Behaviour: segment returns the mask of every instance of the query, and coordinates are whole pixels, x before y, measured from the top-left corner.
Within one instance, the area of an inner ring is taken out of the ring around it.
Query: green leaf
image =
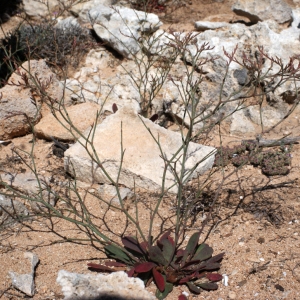
[[[119,247],[112,244],[111,244],[104,247],[106,255],[110,258],[111,258],[122,261],[123,262],[127,264],[132,264],[132,258],[131,258]]]
[[[164,266],[168,264],[167,263],[164,257],[162,252],[158,246],[151,246],[148,251],[150,259],[155,262],[159,264]]]
[[[225,254],[225,252],[223,252],[211,258],[206,262],[210,263],[213,263],[218,262],[222,260]]]
[[[163,240],[168,239],[169,235],[170,237],[171,231],[169,230],[163,234],[158,241],[160,243],[162,243]]]
[[[156,299],[162,300],[160,299],[165,299],[169,293],[173,290],[173,284],[168,282],[166,282],[165,289],[163,292],[160,292],[158,288],[155,295],[158,298]]]
[[[175,244],[170,241],[169,238],[168,239],[164,239],[161,243],[163,247],[162,252],[163,256],[167,262],[168,265],[171,262],[174,255],[175,249]]]
[[[191,292],[198,294],[200,294],[201,290],[201,289],[197,287],[197,286],[190,282],[187,282],[187,285]]]
[[[195,255],[194,254],[193,260],[198,260],[203,261],[208,259],[212,256],[213,250],[214,249],[210,247],[206,244],[201,244],[197,249]]]
[[[198,284],[198,286],[205,290],[216,290],[218,289],[218,285],[215,283],[202,283]]]
[[[182,259],[182,262],[185,263],[188,257],[193,254],[194,251],[198,243],[200,235],[200,232],[196,232],[191,236],[189,240],[186,248],[185,251],[184,255]]]

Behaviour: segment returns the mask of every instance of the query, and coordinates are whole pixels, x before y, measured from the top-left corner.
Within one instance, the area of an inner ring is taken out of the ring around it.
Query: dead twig
[[[244,140],[241,142],[246,143],[254,143],[252,144],[258,143],[258,146],[261,147],[270,147],[286,145],[294,144],[298,144],[300,140],[300,136],[296,136],[298,137],[292,137],[288,138],[288,137],[277,140],[271,140],[260,138],[255,139],[257,140]]]

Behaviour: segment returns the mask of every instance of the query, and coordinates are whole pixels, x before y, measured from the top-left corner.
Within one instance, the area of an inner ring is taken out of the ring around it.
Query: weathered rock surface
[[[20,202],[19,201],[10,199],[2,195],[0,195],[0,222],[1,226],[11,225],[13,223],[13,219],[16,218],[20,217],[20,218],[28,216],[28,211],[24,205]]]
[[[98,36],[111,47],[123,56],[125,57],[129,57],[133,54],[137,53],[140,49],[138,41],[142,33],[150,33],[156,31],[162,24],[159,19],[155,14],[147,13],[130,9],[125,7],[113,6],[115,7],[108,7],[103,5],[99,5],[92,8],[87,14],[86,19],[82,20],[88,21],[92,24],[95,31]]]
[[[60,82],[55,74],[50,69],[47,65],[44,60],[31,60],[33,61],[23,63],[12,75],[9,79],[7,85],[0,89],[0,103],[1,107],[0,112],[0,139],[9,139],[27,134],[32,128],[41,118],[42,114],[48,114],[49,110],[46,105],[42,105],[42,96],[39,91],[42,85],[43,85],[47,94],[53,101],[57,101],[57,103],[62,103],[66,106],[70,105],[71,101],[68,90],[64,91],[63,83]],[[24,82],[28,80],[28,84]]]
[[[31,126],[37,123],[41,116],[41,115],[34,100],[31,99],[31,93],[29,89],[25,89],[21,87],[5,86],[0,91],[0,95],[3,95],[0,99],[0,139],[6,140],[9,139],[27,134],[31,130]]]
[[[45,1],[31,0],[23,0],[24,10],[24,11],[29,17],[37,19],[43,17],[44,17],[49,14],[49,10],[50,8],[50,12],[57,4],[58,6],[58,0],[49,0]],[[65,1],[67,0],[63,0]]]
[[[90,1],[79,1],[73,5],[72,6],[70,9],[70,10],[74,15],[79,16],[79,18],[85,21],[87,21],[87,15],[90,10],[95,7],[99,5],[103,5],[108,7],[115,4],[119,0],[92,0]]]
[[[155,124],[149,120],[138,116],[136,112],[124,108],[115,114],[108,117],[100,124],[96,127],[94,138],[94,147],[102,165],[113,180],[117,179],[120,166],[121,150],[121,129],[122,131],[122,141],[125,152],[119,179],[119,183],[131,188],[135,186],[141,188],[151,191],[159,191],[161,187],[162,183],[164,168],[164,160],[160,157],[164,155],[168,161],[178,151],[177,155],[176,172],[180,172],[181,168],[180,164],[182,151],[182,139],[180,134],[169,131]],[[110,183],[108,179],[97,164],[93,162],[84,148],[78,142],[65,152],[65,170],[81,181],[89,182]],[[190,143],[188,151],[188,158],[185,167],[187,171],[197,166],[189,178],[195,177],[199,174],[202,174],[213,166],[215,148],[192,143]],[[168,168],[165,178],[165,188],[170,188],[170,192],[176,192],[178,187],[174,186],[175,180],[171,170]],[[151,136],[148,130],[150,130],[154,137],[159,139],[163,153],[159,152],[159,148]]]
[[[19,274],[15,272],[9,272],[9,276],[11,277],[12,283],[13,286],[29,296],[33,296],[35,292],[35,286],[34,281],[35,269],[38,263],[39,263],[39,259],[37,255],[31,252],[24,252],[24,257],[30,259],[31,269],[30,273],[26,274]]]
[[[103,184],[102,186],[101,184],[98,190],[100,194],[100,197],[106,201],[114,205],[119,205],[120,207],[120,200],[117,194],[117,190],[116,189],[113,185]],[[131,190],[129,188],[119,187],[119,189],[120,197],[122,201],[133,196],[133,194]]]
[[[211,30],[217,29],[220,28],[229,26],[231,24],[224,22],[216,22],[202,21],[199,21],[195,22],[195,29],[200,31]]]
[[[248,133],[252,132],[253,134],[255,132],[255,128],[252,123],[245,115],[245,114],[243,110],[239,110],[241,111],[238,111],[233,114],[231,123],[230,132],[232,134],[241,134]]]
[[[66,108],[67,111],[61,110],[62,115],[57,111],[57,119],[50,113],[41,119],[39,123],[35,127],[35,132],[37,136],[45,139],[50,140],[50,135],[51,136],[58,140],[67,141],[71,141],[76,140],[79,136],[78,132],[70,125],[70,121],[78,131],[83,132],[88,128],[92,126],[93,123],[99,123],[99,117],[96,121],[97,113],[101,110],[101,106],[95,103],[88,103],[83,103]],[[69,122],[65,121],[69,118]]]
[[[32,98],[37,101],[41,99],[41,96],[39,92],[42,84],[48,97],[57,102],[68,106],[72,103],[68,94],[68,90],[65,90],[64,85],[51,70],[46,64],[45,60],[41,59],[42,60],[31,60],[23,63],[21,67],[16,71],[11,76],[8,81],[9,84],[18,84],[18,82],[24,83],[22,76],[26,75],[28,78],[33,91]]]
[[[263,107],[260,112],[260,110],[259,106],[255,105],[248,108],[247,108],[246,112],[249,116],[251,120],[255,123],[259,125],[262,123],[265,128],[267,128],[271,127],[276,124],[283,119],[283,114],[279,111],[271,107]]]
[[[232,10],[237,14],[249,18],[250,22],[256,23],[259,21],[264,21],[270,19],[274,20],[279,24],[288,22],[292,21],[292,10],[290,6],[286,2],[282,0],[256,0],[252,1],[246,0],[239,0],[232,6]]]
[[[75,102],[78,103],[87,101],[94,102],[102,106],[102,112],[108,111],[112,112],[112,106],[115,102],[118,107],[131,107],[138,112],[139,108],[140,96],[138,92],[134,87],[132,82],[129,77],[121,66],[116,67],[116,72],[108,76],[103,76],[101,71],[105,66],[109,67],[111,57],[107,52],[100,48],[100,49],[91,50],[87,55],[84,66],[79,71],[74,74],[73,78],[67,79],[66,83],[66,87],[70,94],[71,99]],[[136,65],[131,60],[127,64],[130,62],[130,69],[136,69]]]
[[[3,172],[1,174],[1,178],[6,184],[11,186],[19,191],[25,195],[36,197],[36,199],[39,199],[40,185],[43,190],[42,192],[43,200],[47,201],[54,206],[56,201],[56,195],[52,193],[46,188],[49,183],[49,178],[42,177],[40,176],[38,181],[34,173],[29,172],[23,173],[19,173],[16,175],[11,175],[13,174]],[[33,209],[38,210],[44,207],[42,204],[34,201],[30,201],[30,205],[31,205]]]
[[[129,278],[125,272],[121,271],[107,275],[99,274],[81,274],[71,273],[65,270],[61,270],[58,272],[57,283],[61,285],[65,300],[109,299],[116,299],[145,300],[156,300],[155,296],[145,290],[144,284],[142,280],[138,278]]]

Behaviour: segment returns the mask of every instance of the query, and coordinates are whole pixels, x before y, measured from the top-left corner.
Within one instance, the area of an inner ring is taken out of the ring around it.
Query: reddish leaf
[[[183,249],[179,249],[176,253],[176,257],[178,258],[183,257],[183,256],[185,252],[185,250]]]
[[[188,299],[185,295],[181,294],[178,298],[178,300],[188,300]]]
[[[195,277],[195,278],[200,279],[206,277],[206,274],[202,272],[203,273],[196,272]]]
[[[168,231],[163,234],[158,241],[159,242],[161,242],[166,239],[170,236],[171,232],[169,229]]]
[[[143,255],[144,253],[140,246],[140,245],[136,239],[132,237],[128,236],[121,239],[123,244],[125,247],[126,248],[134,251],[138,253]]]
[[[173,238],[172,237],[168,237],[169,242],[174,246],[175,246],[175,243]]]
[[[144,241],[144,242],[139,243],[140,248],[146,253],[148,248],[148,242]]]
[[[118,110],[118,108],[116,104],[114,102],[112,106],[113,113],[116,113]]]
[[[151,116],[150,120],[153,122],[155,122],[158,118],[158,114],[153,114],[155,115]]]
[[[206,276],[210,281],[215,282],[222,280],[223,277],[221,277],[223,276],[217,273],[207,273]]]
[[[133,268],[128,271],[127,272],[128,277],[133,277],[134,273],[135,273],[135,269]]]
[[[93,271],[104,272],[114,272],[118,270],[116,270],[103,265],[91,263],[86,264],[88,265],[89,269]]]
[[[190,275],[185,277],[181,279],[180,278],[179,284],[183,284],[189,282],[192,278],[193,276]]]
[[[157,265],[151,262],[146,262],[144,263],[136,264],[134,268],[136,273],[142,273],[150,271],[152,269]]]
[[[126,264],[121,263],[117,262],[110,261],[106,261],[105,264],[106,266],[119,267],[126,267]]]
[[[218,289],[218,285],[215,283],[202,283],[198,285],[200,287],[205,290],[216,290]]]
[[[152,270],[154,280],[160,292],[163,292],[165,289],[165,280],[161,273],[159,273],[154,267]]]

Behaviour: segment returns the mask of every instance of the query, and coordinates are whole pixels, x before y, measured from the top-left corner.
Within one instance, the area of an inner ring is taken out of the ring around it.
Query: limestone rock
[[[157,298],[147,291],[142,280],[138,278],[129,278],[125,272],[121,271],[107,275],[99,274],[81,274],[71,273],[65,270],[61,270],[58,272],[57,283],[61,285],[65,300],[110,299],[110,300],[123,298],[121,299],[136,300],[140,299],[147,300],[154,300]]]
[[[96,6],[101,5],[110,6],[116,4],[116,2],[119,0],[98,0],[84,1],[78,0],[70,9],[70,10],[74,15],[79,16],[80,19],[87,22],[88,21],[87,16],[89,10]]]
[[[50,191],[47,187],[50,183],[48,178],[43,177],[39,176],[39,183],[34,173],[27,172],[25,173],[18,173],[17,175],[13,175],[9,173],[2,173],[1,176],[2,181],[13,188],[15,188],[21,192],[25,195],[32,196],[33,198],[37,197],[37,200],[40,196],[39,194],[40,192],[40,185],[43,190],[42,193],[44,200],[49,202],[50,204],[54,206],[56,202],[56,196],[52,190]],[[44,207],[42,204],[34,201],[30,201],[30,204],[33,209],[38,211]]]
[[[40,111],[39,111],[35,102],[31,97],[31,93],[29,89],[20,87],[5,85],[0,91],[0,96],[3,95],[0,99],[0,139],[6,140],[9,139],[27,134],[31,130],[31,126],[37,123],[41,116]]]
[[[98,190],[100,194],[101,195],[99,196],[108,202],[115,205],[120,205],[120,201],[117,195],[117,193],[116,188],[112,185],[105,184],[100,186]],[[119,191],[121,199],[122,200],[124,200],[133,196],[133,194],[130,189],[122,187],[119,187]]]
[[[113,180],[116,180],[119,172],[121,152],[121,124],[122,126],[122,135],[123,149],[125,150],[119,182],[129,188],[137,187],[151,191],[159,191],[161,188],[164,169],[164,160],[160,157],[163,155],[166,159],[170,160],[175,153],[178,160],[176,163],[176,172],[180,172],[181,168],[180,164],[182,151],[182,138],[180,134],[169,131],[140,116],[134,111],[123,108],[116,113],[108,117],[100,124],[96,127],[94,138],[94,147],[100,160],[102,165]],[[78,142],[65,151],[65,169],[79,180],[87,182],[111,183],[96,163],[92,161],[85,149]],[[185,166],[186,171],[191,170],[196,167],[190,176],[185,179],[190,179],[204,173],[213,166],[215,148],[201,145],[194,143],[190,143],[188,151],[188,158]],[[169,166],[165,178],[165,189],[170,187],[170,191],[176,193],[177,189],[172,171]],[[162,154],[149,131],[149,129],[155,138],[159,139],[163,153]]]
[[[252,1],[246,0],[239,0],[232,6],[232,10],[237,14],[241,16],[247,17],[251,22],[256,23],[259,21],[262,21],[270,19],[275,20],[278,24],[289,22],[292,20],[292,10],[290,6],[286,2],[282,0],[256,0]]]
[[[51,136],[58,140],[67,141],[73,141],[80,136],[63,117],[58,111],[57,115],[57,119],[50,113],[41,119],[39,123],[35,127],[35,132],[38,137],[50,140],[50,136]],[[73,124],[80,132],[84,132],[88,128],[92,126],[92,124],[99,121],[99,117],[97,121],[96,119],[97,111],[101,111],[101,106],[95,103],[86,102],[88,103],[83,103],[66,108],[65,113],[62,109],[63,114],[66,119],[68,115],[68,117]]]
[[[1,226],[11,225],[12,222],[14,217],[18,218],[19,217],[21,218],[28,215],[29,214],[25,206],[20,202],[19,201],[10,199],[2,195],[0,195],[0,222]]]
[[[195,29],[201,31],[210,30],[214,30],[219,28],[226,27],[230,26],[230,24],[225,22],[216,22],[202,21],[198,21],[196,22],[195,23]]]
[[[240,134],[253,132],[254,133],[255,132],[255,128],[252,123],[245,115],[244,111],[242,110],[235,112],[232,116],[230,131],[231,134]]]
[[[34,0],[23,0],[24,10],[24,11],[29,17],[37,19],[40,18],[47,16],[49,13],[49,8],[50,10],[50,11],[56,6],[59,4],[58,0],[48,0],[44,1]]]
[[[155,14],[138,11],[129,8],[116,6],[112,7],[108,7],[103,5],[98,5],[90,10],[87,15],[88,21],[92,24],[95,31],[98,36],[111,47],[123,56],[125,57],[129,57],[137,53],[141,49],[138,40],[143,32],[150,33],[156,31],[162,24],[159,19]]]
[[[22,76],[26,75],[29,79],[29,83],[34,88],[40,89],[40,84],[46,85],[45,91],[48,96],[59,103],[64,103],[65,106],[69,106],[71,103],[67,90],[65,90],[64,85],[51,70],[46,64],[45,60],[41,59],[42,60],[31,60],[23,63],[21,67],[16,71],[12,75],[9,79],[7,83],[14,84],[18,84],[18,82],[24,83]],[[32,98],[40,100],[40,95],[32,94]]]
[[[267,128],[271,127],[276,124],[283,119],[281,112],[271,107],[263,107],[261,111],[261,113],[258,105],[254,105],[256,106],[252,106],[247,109],[247,113],[252,121],[260,126],[261,122],[261,118],[263,124],[265,128]]]
[[[104,79],[100,80],[99,76],[96,75],[92,76],[87,76],[83,75],[76,79],[68,79],[66,83],[67,88],[70,92],[70,96],[73,101],[80,102],[87,101],[94,102],[101,106],[103,112],[108,111],[112,111],[112,106],[114,103],[119,107],[131,107],[137,111],[139,110],[140,95],[134,88],[131,83],[128,77],[124,75],[121,81],[119,76],[113,76],[108,79]],[[89,70],[81,70],[84,72],[89,72]],[[85,80],[84,78],[88,78]]]
[[[33,253],[29,252],[25,252],[23,257],[30,259],[31,267],[31,272],[27,274],[18,274],[14,272],[9,272],[9,276],[11,277],[12,283],[13,286],[29,296],[33,296],[35,290],[34,277],[36,265],[39,263],[39,259],[37,255]]]

